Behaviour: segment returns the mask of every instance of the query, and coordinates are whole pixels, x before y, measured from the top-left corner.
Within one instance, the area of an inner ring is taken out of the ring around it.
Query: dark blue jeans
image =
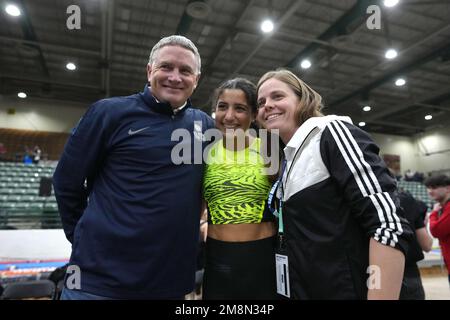
[[[75,290],[64,288],[61,295],[60,300],[115,300],[112,298],[101,296],[96,295],[79,290]]]
[[[95,295],[84,291],[78,290],[73,290],[65,288],[64,288],[61,295],[60,300],[120,300],[118,299],[108,297]],[[184,300],[184,296],[179,296],[181,297],[167,298],[162,299],[164,300]],[[160,299],[156,299],[155,297],[155,300],[162,300]]]

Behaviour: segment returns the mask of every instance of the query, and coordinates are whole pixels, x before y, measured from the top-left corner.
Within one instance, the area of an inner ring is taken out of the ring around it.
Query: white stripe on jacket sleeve
[[[398,235],[402,235],[403,231],[400,221],[396,213],[396,208],[389,194],[382,191],[380,184],[371,167],[364,158],[363,153],[350,131],[341,121],[337,120],[331,122],[327,125],[347,165],[352,173],[361,193],[365,197],[369,197],[377,212],[380,226],[376,231],[374,236],[375,240],[393,247],[398,243]]]

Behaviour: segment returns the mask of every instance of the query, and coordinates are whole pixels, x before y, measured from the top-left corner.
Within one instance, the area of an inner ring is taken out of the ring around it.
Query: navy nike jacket
[[[175,114],[168,104],[156,102],[147,85],[144,92],[125,97],[118,97],[101,100],[93,104],[82,118],[68,140],[54,175],[54,189],[65,233],[72,246],[71,265],[77,265],[81,272],[81,290],[97,295],[123,299],[142,299],[179,297],[193,290],[194,283],[201,203],[203,164],[194,163],[194,151],[203,150],[207,142],[202,140],[204,131],[215,126],[212,119],[202,111],[192,108],[189,101],[183,109]],[[191,164],[176,164],[171,157],[175,146],[180,143],[186,148]],[[172,133],[177,129],[186,129],[190,139],[177,138],[172,141]]]

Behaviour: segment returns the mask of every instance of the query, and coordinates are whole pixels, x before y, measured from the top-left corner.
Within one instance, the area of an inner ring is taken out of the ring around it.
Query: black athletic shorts
[[[275,254],[276,236],[259,240],[244,242],[226,242],[208,238],[206,244],[206,254],[205,269],[203,285],[203,299],[208,300],[231,299],[265,300],[270,299],[277,299],[276,288]]]

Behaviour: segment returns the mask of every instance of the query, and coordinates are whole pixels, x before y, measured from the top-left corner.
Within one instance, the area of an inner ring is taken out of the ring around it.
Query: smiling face
[[[287,143],[291,138],[299,127],[296,115],[296,111],[300,103],[300,99],[287,84],[275,78],[270,78],[261,84],[258,91],[258,120],[264,128],[269,130],[278,129],[280,136],[284,143]]]
[[[159,49],[152,64],[147,64],[147,74],[153,95],[159,100],[163,102],[168,102],[173,108],[177,108],[183,105],[192,94],[198,82],[199,74],[195,73],[198,68],[194,53],[188,49],[178,46],[168,45]]]
[[[233,136],[238,132],[235,130],[241,129],[243,133],[248,130],[252,121],[255,119],[247,100],[245,93],[239,89],[225,89],[218,97],[215,112],[215,119],[216,127],[225,135],[229,135]]]

